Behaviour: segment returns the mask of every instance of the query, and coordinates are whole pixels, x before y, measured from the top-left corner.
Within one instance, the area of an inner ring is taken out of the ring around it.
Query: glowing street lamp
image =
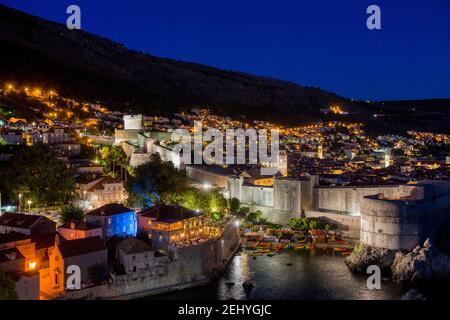
[[[35,270],[36,268],[36,262],[32,261],[30,262],[29,263],[29,269],[31,270]]]
[[[27,201],[29,209],[29,213],[31,213],[31,205],[32,201],[30,200]]]
[[[86,209],[86,195],[87,191],[85,190],[83,192],[84,202],[84,206]]]
[[[208,183],[204,183],[202,187],[203,187],[204,190],[207,190],[211,188],[211,185]]]
[[[21,193],[17,196],[19,197],[18,208],[19,213],[21,209],[21,201],[22,195]]]

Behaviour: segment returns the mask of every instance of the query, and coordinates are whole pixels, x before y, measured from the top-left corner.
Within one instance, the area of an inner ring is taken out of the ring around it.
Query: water
[[[326,255],[316,256],[310,256],[309,253],[291,250],[287,250],[272,257],[266,256],[260,256],[255,259],[246,253],[242,253],[235,256],[227,269],[219,279],[205,286],[153,297],[155,299],[184,299],[191,300],[226,299],[249,300],[260,299],[264,300],[275,299],[280,300],[299,299],[318,300],[341,299],[351,300],[356,299],[364,300],[371,299],[398,299],[402,294],[400,287],[387,280],[382,281],[381,290],[369,290],[366,286],[366,276],[351,273],[346,266],[343,257]],[[256,285],[250,292],[246,293],[241,284],[250,277]],[[226,284],[234,281],[234,286]],[[293,263],[289,267],[287,263]]]

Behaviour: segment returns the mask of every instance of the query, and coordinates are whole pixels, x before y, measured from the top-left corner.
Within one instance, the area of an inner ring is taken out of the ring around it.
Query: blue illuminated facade
[[[103,235],[104,239],[106,240],[114,236],[125,237],[136,236],[137,230],[137,220],[135,211],[120,204],[108,204],[106,205],[87,213],[86,218],[86,222],[102,227]]]

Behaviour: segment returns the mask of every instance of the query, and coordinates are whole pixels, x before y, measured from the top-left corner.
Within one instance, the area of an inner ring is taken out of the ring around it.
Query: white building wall
[[[124,129],[127,130],[142,130],[143,128],[143,116],[140,114],[136,115],[126,115],[123,117],[124,123]]]

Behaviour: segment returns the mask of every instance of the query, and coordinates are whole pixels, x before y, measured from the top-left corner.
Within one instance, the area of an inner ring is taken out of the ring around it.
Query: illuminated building
[[[175,243],[181,241],[187,241],[204,235],[206,231],[204,227],[204,218],[202,214],[182,207],[160,205],[160,206],[145,210],[139,213],[138,214],[139,225],[140,229],[146,230],[148,234],[152,239],[152,242],[155,248],[163,248],[169,244]]]
[[[125,236],[135,236],[137,232],[137,224],[135,212],[131,209],[117,203],[113,203],[111,204],[107,204],[91,211],[86,214],[86,221],[95,226],[101,226],[103,233],[103,239],[108,239],[115,235],[120,237]]]
[[[112,203],[123,203],[126,199],[126,195],[124,186],[123,181],[115,179],[109,176],[105,176],[100,178],[85,182],[79,184],[80,187],[79,194],[80,199],[85,207],[93,209]]]
[[[168,257],[158,251],[154,250],[149,245],[138,239],[134,238],[128,238],[118,243],[116,251],[118,261],[123,265],[126,273],[129,274],[135,274],[139,272],[151,272],[156,275],[169,261]]]
[[[62,236],[67,240],[73,240],[85,238],[90,237],[96,237],[94,236],[102,237],[102,228],[97,226],[92,225],[86,222],[82,222],[78,223],[70,222],[72,223],[67,223],[59,227],[58,228],[58,233]]]
[[[62,241],[56,240],[55,249],[50,253],[49,260],[49,265],[48,272],[42,277],[43,289],[42,291],[57,294],[63,293],[66,288],[65,286],[68,275],[66,272],[67,268],[74,265],[79,267],[81,272],[81,287],[89,283],[89,268],[96,265],[106,265],[107,261],[107,249],[103,241],[100,237],[90,237],[71,241]]]

